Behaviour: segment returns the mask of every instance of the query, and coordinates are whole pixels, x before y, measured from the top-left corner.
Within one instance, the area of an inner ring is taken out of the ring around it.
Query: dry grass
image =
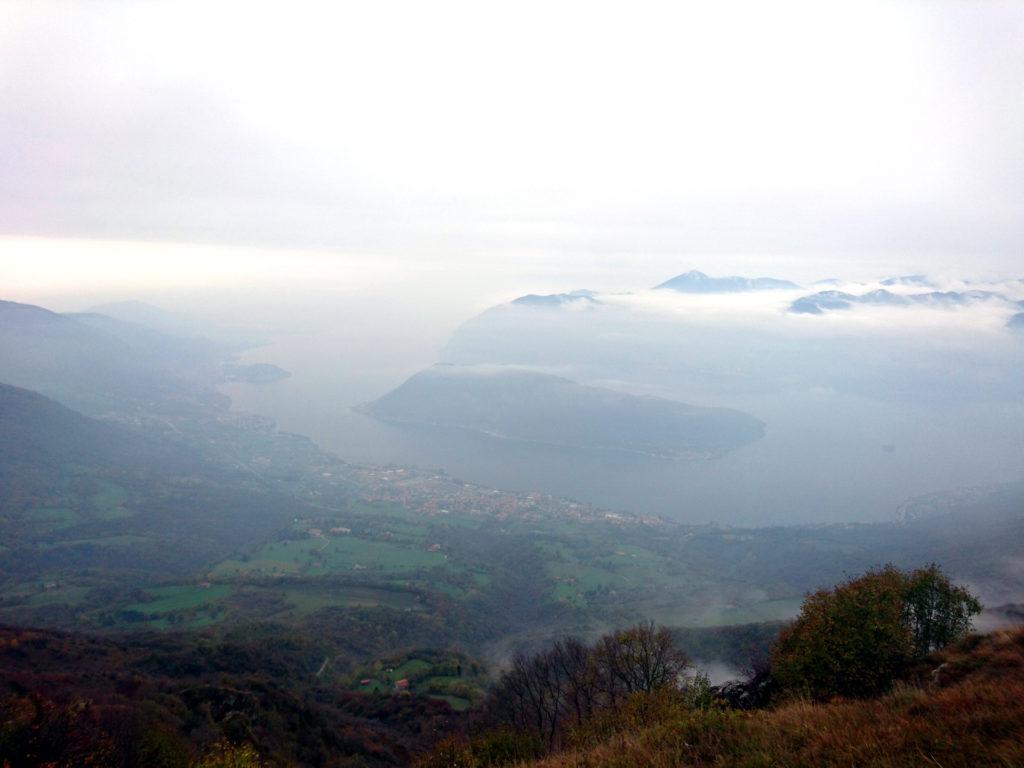
[[[560,754],[532,765],[536,768],[673,768],[681,766],[727,766],[741,768],[793,768],[831,766],[854,768],[977,768],[981,766],[1024,767],[1024,629],[970,639],[963,647],[944,653],[939,659],[918,670],[917,685],[903,684],[884,697],[865,701],[836,701],[822,705],[798,700],[771,710],[751,713],[674,711],[657,723],[643,729],[627,729],[598,744]],[[931,671],[944,663],[933,682]]]

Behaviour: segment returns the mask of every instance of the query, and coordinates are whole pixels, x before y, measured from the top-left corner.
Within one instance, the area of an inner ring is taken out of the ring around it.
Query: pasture
[[[231,558],[214,567],[213,575],[217,577],[266,575],[321,576],[343,572],[368,572],[372,574],[395,574],[412,572],[446,566],[447,560],[443,553],[389,541],[362,539],[347,535],[335,536],[326,535],[272,542],[247,558]]]

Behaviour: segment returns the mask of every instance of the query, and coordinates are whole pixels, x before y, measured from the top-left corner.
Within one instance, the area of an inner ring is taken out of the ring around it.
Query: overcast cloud
[[[1024,230],[1024,4],[985,2],[628,3],[374,3],[370,4],[77,2],[4,2],[0,19],[0,235],[166,240],[385,253],[696,253],[808,254],[823,263],[864,260],[973,273],[1021,271],[1020,243]]]

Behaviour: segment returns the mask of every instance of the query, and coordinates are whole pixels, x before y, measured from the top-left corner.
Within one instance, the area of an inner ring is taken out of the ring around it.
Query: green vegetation
[[[287,574],[315,576],[348,571],[362,571],[400,573],[445,566],[446,558],[442,553],[415,549],[390,542],[366,540],[348,536],[322,536],[270,543],[244,560],[232,559],[222,562],[214,568],[212,573],[219,577],[242,574],[247,575],[282,575]]]
[[[100,519],[109,520],[129,517],[134,513],[125,507],[130,497],[127,490],[118,484],[103,480],[97,480],[98,490],[92,494],[90,500],[93,508]]]
[[[59,588],[61,587],[47,589],[45,586],[41,586],[40,590],[30,595],[28,603],[33,606],[41,606],[51,604],[64,604],[75,605],[82,602],[88,592],[88,588],[82,587]]]
[[[78,547],[83,546],[118,547],[125,547],[149,542],[146,536],[130,534],[115,535],[86,538],[69,539],[38,545],[42,548]]]
[[[263,768],[265,764],[251,745],[233,745],[228,742],[224,741],[215,744],[199,761],[194,764],[194,768]]]
[[[457,723],[448,703],[416,695],[369,695],[344,690],[329,670],[318,677],[325,656],[335,657],[336,645],[296,636],[286,629],[252,628],[235,636],[214,637],[198,632],[125,635],[106,637],[0,627],[0,763],[11,768],[35,768],[42,765],[171,768],[226,766],[360,765],[372,768],[408,764],[437,738],[452,733]]]
[[[224,399],[204,386],[202,365],[180,380],[157,371],[112,371],[78,391],[63,371],[46,385],[105,418],[91,419],[23,389],[0,386],[0,624],[0,755],[32,755],[29,764],[186,766],[263,760],[272,764],[406,766],[444,736],[461,765],[492,765],[535,758],[555,746],[583,765],[610,759],[621,765],[822,765],[824,755],[840,754],[847,763],[903,768],[924,755],[947,767],[957,760],[916,717],[937,702],[954,710],[944,725],[951,733],[985,733],[994,746],[989,754],[973,741],[964,753],[1018,765],[1020,753],[1005,743],[1006,723],[1020,723],[1019,641],[984,641],[943,672],[928,653],[964,635],[978,604],[934,567],[906,575],[891,568],[809,599],[800,618],[776,646],[776,676],[755,665],[770,695],[871,696],[893,688],[886,698],[827,706],[776,698],[773,711],[741,711],[703,682],[674,688],[684,649],[703,661],[720,659],[740,668],[764,658],[781,625],[717,626],[790,618],[807,591],[888,559],[903,567],[938,560],[972,583],[992,578],[1008,589],[1024,586],[1024,575],[1001,567],[1019,555],[1023,487],[1011,487],[983,505],[893,524],[750,529],[691,526],[600,510],[569,500],[476,487],[436,472],[346,465],[303,438],[278,432],[260,417],[230,412]],[[984,667],[1010,674],[1012,701],[974,673]],[[875,725],[888,711],[909,737],[895,748]],[[478,659],[514,662],[495,687]],[[539,697],[543,716],[524,718],[524,680]],[[846,722],[860,726],[866,750],[827,751],[854,737]],[[954,674],[937,692],[904,688],[932,678]],[[571,639],[633,625],[593,643]],[[677,628],[663,632],[635,622],[648,619]],[[825,744],[813,728],[830,729],[839,741]],[[530,654],[560,636],[553,650]]]
[[[1017,693],[1024,692],[1024,629],[987,638],[965,636],[978,603],[966,590],[951,583],[935,565],[908,574],[890,566],[808,596],[799,618],[773,645],[774,671],[756,662],[749,681],[715,689],[702,674],[683,678],[689,660],[676,643],[680,635],[646,624],[607,634],[591,645],[567,636],[534,655],[518,654],[489,693],[481,714],[482,725],[469,738],[458,736],[442,741],[418,768],[468,768],[517,764],[548,755],[535,765],[559,768],[582,765],[668,768],[672,766],[876,766],[883,768],[917,765],[922,756],[936,766],[1015,765],[1024,755],[1020,732],[1024,719],[1024,704]],[[801,693],[809,690],[828,705],[815,705]],[[855,694],[863,701],[844,703],[840,697]],[[964,643],[944,652],[947,640]],[[883,695],[897,680],[902,685],[887,696]]]
[[[641,696],[615,717],[578,732],[576,743],[564,752],[533,762],[509,759],[493,762],[476,743],[453,739],[445,743],[448,755],[435,755],[420,764],[422,768],[448,768],[518,764],[535,768],[577,768],[581,766],[614,766],[618,768],[759,768],[778,765],[790,768],[912,768],[918,766],[969,768],[1024,765],[1024,740],[1020,739],[1024,713],[1024,630],[970,638],[960,647],[952,648],[930,659],[928,668],[949,671],[936,682],[911,677],[891,693],[874,699],[815,703],[800,700],[749,713],[718,708],[704,709],[687,706],[682,700],[661,696]]]
[[[218,601],[231,594],[233,589],[230,585],[220,584],[214,585],[207,584],[203,585],[191,585],[171,586],[150,588],[147,592],[151,599],[128,606],[128,610],[133,610],[153,614],[166,613],[191,609]]]
[[[848,581],[831,590],[821,590],[808,597],[797,620],[783,632],[772,653],[773,668],[780,683],[790,690],[806,692],[821,700],[836,696],[872,696],[887,690],[908,662],[962,638],[971,629],[971,618],[982,610],[979,602],[966,590],[953,584],[936,566],[907,573],[889,566]]]
[[[153,421],[152,431],[133,432],[82,416],[10,387],[9,432],[20,439],[24,455],[0,456],[3,549],[0,553],[0,619],[34,625],[109,631],[237,626],[264,619],[293,624],[299,632],[326,624],[339,625],[363,610],[432,615],[407,622],[438,621],[429,636],[481,655],[505,655],[513,647],[562,632],[592,632],[649,618],[667,625],[696,627],[787,619],[796,613],[803,593],[872,561],[942,554],[942,540],[909,525],[742,530],[677,525],[604,513],[570,501],[477,488],[447,477],[397,468],[356,469],[343,464],[301,438],[275,432],[258,420],[234,419],[193,406]],[[202,581],[232,586],[226,593],[190,592]],[[958,533],[955,552],[968,545]],[[36,468],[31,474],[20,470],[26,461]]]
[[[421,650],[398,656],[386,657],[359,668],[352,674],[349,686],[353,691],[383,693],[405,693],[416,694],[447,702],[453,710],[464,711],[484,696],[484,688],[488,682],[483,668],[476,662],[462,654]]]
[[[515,368],[500,370],[440,365],[420,372],[374,402],[361,407],[364,412],[386,421],[469,430],[500,439],[590,450],[607,450],[661,457],[721,454],[761,438],[765,426],[751,415],[729,409],[694,406],[654,396],[639,397],[614,390],[580,385],[566,378]]]
[[[367,586],[351,585],[323,586],[312,584],[304,588],[288,588],[283,590],[283,595],[288,604],[299,614],[306,615],[328,607],[349,608],[383,606],[397,610],[421,610],[415,594],[406,591],[382,589]]]

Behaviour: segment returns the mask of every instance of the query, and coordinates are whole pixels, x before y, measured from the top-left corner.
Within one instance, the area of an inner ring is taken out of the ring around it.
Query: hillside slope
[[[128,429],[118,424],[94,419],[72,410],[36,392],[0,383],[0,467],[0,501],[9,503],[20,486],[32,485],[34,490],[44,490],[59,483],[70,467],[94,469],[150,470],[157,466],[164,475],[173,472],[196,472],[200,466],[199,458],[183,447],[158,440]]]
[[[203,340],[172,338],[156,331],[96,314],[63,315],[37,306],[0,300],[0,381],[36,391],[89,415],[101,415],[111,410],[172,413],[179,413],[200,408],[214,411],[226,409],[227,399],[207,386],[210,373],[197,373],[215,365],[224,355],[223,350]]]
[[[0,625],[0,765],[23,768],[45,765],[167,768],[188,766],[220,738],[254,745],[267,766],[407,766],[435,737],[450,730],[455,717],[446,702],[415,696],[361,694],[320,682],[315,672],[331,646],[296,635],[247,633],[223,639],[193,633],[105,638]]]
[[[642,397],[598,387],[581,385],[561,377],[515,368],[440,365],[419,373],[362,410],[385,421],[466,429],[502,439],[566,447],[622,451],[663,457],[698,454],[718,455],[761,438],[765,425],[750,415],[732,409],[700,407],[656,397]]]
[[[756,712],[677,710],[618,724],[614,733],[573,750],[533,764],[538,768],[617,767],[676,768],[682,766],[729,766],[752,768],[756,766],[878,768],[1012,766],[1024,765],[1024,632],[1024,628],[971,638],[931,659],[891,693],[878,699],[817,704],[799,701]]]

